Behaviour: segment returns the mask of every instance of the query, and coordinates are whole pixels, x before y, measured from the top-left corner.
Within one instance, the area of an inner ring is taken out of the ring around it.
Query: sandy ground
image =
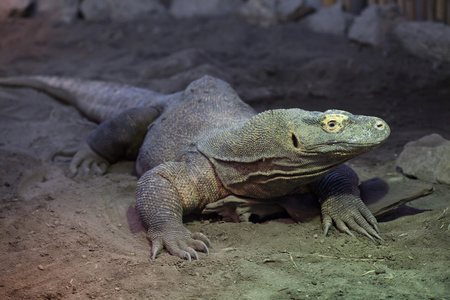
[[[210,255],[200,254],[200,261],[186,262],[163,252],[156,260],[150,260],[148,244],[143,234],[133,235],[128,230],[125,213],[129,205],[133,205],[136,180],[132,175],[133,162],[123,162],[113,165],[104,177],[68,177],[68,157],[51,158],[58,150],[73,151],[96,125],[87,121],[74,109],[32,90],[1,88],[0,93],[0,165],[0,299],[320,299],[450,299],[449,186],[436,185],[434,194],[405,205],[379,221],[385,243],[377,245],[362,237],[352,238],[333,229],[326,238],[321,235],[320,217],[304,223],[287,224],[275,221],[263,223],[227,223],[207,218],[187,222],[189,230],[204,232],[214,243]],[[271,108],[297,107],[314,110],[337,108],[384,118],[392,127],[392,137],[380,149],[352,161],[362,180],[395,172],[395,160],[406,142],[434,132],[450,140],[450,69],[448,65],[438,65],[416,59],[404,53],[394,43],[380,50],[353,45],[343,38],[316,35],[304,30],[300,24],[286,24],[264,29],[251,26],[233,19],[183,21],[163,20],[124,24],[88,24],[81,22],[70,25],[48,24],[32,20],[16,20],[0,23],[0,76],[35,74],[58,75],[123,82],[168,93],[183,89],[189,82],[207,73],[227,80],[247,102],[259,111]]]

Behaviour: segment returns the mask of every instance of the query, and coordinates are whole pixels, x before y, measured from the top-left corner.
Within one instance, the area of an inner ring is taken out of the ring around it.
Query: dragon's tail
[[[71,78],[47,76],[21,76],[15,77],[0,78],[0,86],[32,88],[46,93],[64,103],[74,106],[84,115],[89,119],[99,123],[112,117],[128,109],[136,107],[147,107],[151,106],[157,108],[164,104],[167,95],[160,94],[146,89],[134,87],[129,85],[99,81],[84,80]]]

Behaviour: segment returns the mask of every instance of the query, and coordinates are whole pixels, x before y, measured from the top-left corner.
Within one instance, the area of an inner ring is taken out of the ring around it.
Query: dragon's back
[[[257,113],[241,100],[237,94],[227,83],[209,76],[205,76],[189,85],[177,100],[172,103],[155,122],[151,124],[137,160],[138,173],[142,173],[166,161],[180,161],[188,152],[196,151],[195,146],[198,141],[218,131],[222,131],[248,119]]]

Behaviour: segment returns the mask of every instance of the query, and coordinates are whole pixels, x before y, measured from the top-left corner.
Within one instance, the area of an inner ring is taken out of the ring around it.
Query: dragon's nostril
[[[376,122],[375,127],[375,128],[379,130],[383,130],[384,129],[384,125],[383,122],[380,121]]]

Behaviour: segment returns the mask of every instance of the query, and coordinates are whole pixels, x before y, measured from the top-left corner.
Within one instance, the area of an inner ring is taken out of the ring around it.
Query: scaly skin
[[[389,126],[380,118],[354,115],[344,111],[330,110],[323,112],[314,112],[297,109],[271,110],[258,114],[241,100],[233,89],[221,80],[206,76],[189,85],[184,92],[168,95],[163,95],[129,86],[49,77],[25,77],[0,79],[0,85],[33,87],[53,95],[75,106],[92,119],[103,122],[90,136],[86,144],[75,156],[70,168],[75,172],[79,169],[90,169],[95,173],[103,173],[105,163],[113,163],[122,158],[136,159],[136,168],[140,176],[137,187],[136,209],[152,245],[151,254],[153,259],[164,247],[172,254],[189,260],[198,258],[197,250],[208,253],[209,241],[202,233],[190,233],[182,224],[182,216],[202,209],[208,204],[232,194],[247,197],[266,199],[297,193],[313,192],[320,199],[325,235],[334,222],[340,230],[352,235],[351,229],[372,238],[379,238],[376,220],[361,201],[357,187],[358,177],[344,162],[379,146],[390,134]]]

